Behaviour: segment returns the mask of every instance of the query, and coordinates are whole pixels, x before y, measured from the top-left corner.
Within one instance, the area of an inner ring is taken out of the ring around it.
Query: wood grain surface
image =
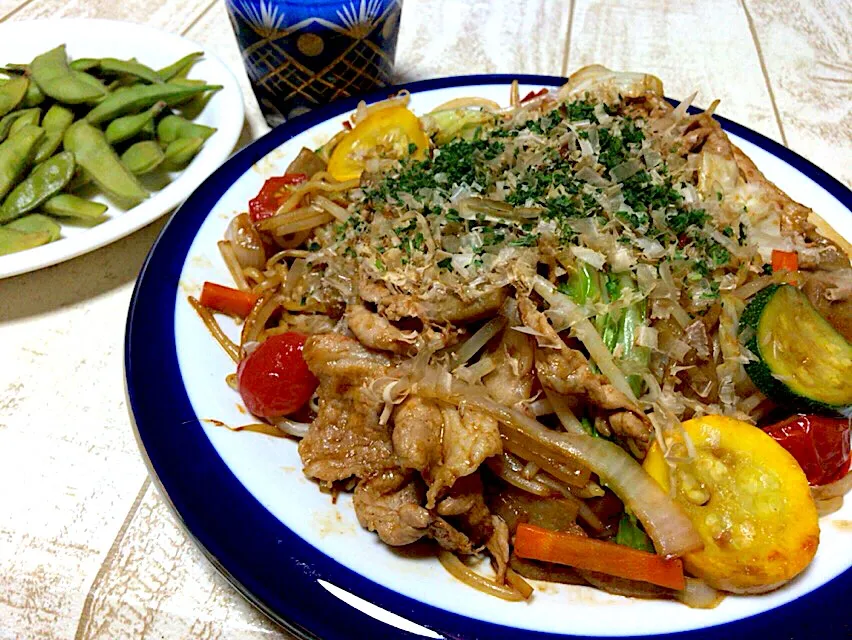
[[[0,638],[283,638],[288,636],[251,607],[213,568],[185,534],[149,480],[130,427],[124,395],[122,361],[124,321],[134,280],[163,220],[101,250],[48,269],[0,281],[0,621]],[[849,185],[852,180],[851,1],[811,0],[525,0],[405,0],[395,74],[402,81],[447,75],[501,72],[564,74],[595,61],[615,68],[650,71],[663,79],[669,95],[681,98],[697,91],[696,104],[705,105],[719,97],[719,112],[793,148]],[[64,17],[100,17],[144,23],[185,35],[214,49],[239,77],[248,108],[241,144],[246,144],[267,130],[245,76],[223,1],[0,0],[0,21]]]

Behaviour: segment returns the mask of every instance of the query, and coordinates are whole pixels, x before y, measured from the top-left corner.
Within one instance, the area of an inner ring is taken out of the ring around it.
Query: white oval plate
[[[232,282],[216,246],[232,216],[244,209],[268,176],[281,174],[303,145],[313,148],[338,131],[353,101],[336,103],[280,127],[234,156],[194,193],[166,226],[140,275],[128,318],[125,361],[128,396],[141,447],[159,484],[192,535],[226,576],[249,598],[277,620],[306,634],[334,640],[355,637],[503,638],[537,640],[575,635],[587,637],[670,636],[692,640],[723,637],[803,637],[802,624],[831,636],[846,615],[839,605],[811,616],[817,606],[838,601],[852,580],[852,548],[848,523],[852,518],[852,501],[848,500],[842,510],[821,520],[822,540],[814,562],[796,581],[770,594],[748,597],[729,596],[714,610],[694,610],[676,602],[628,599],[586,587],[539,583],[531,603],[508,603],[479,592],[453,579],[434,559],[389,548],[359,525],[347,493],[335,502],[305,478],[295,442],[215,426],[214,419],[236,426],[249,421],[239,397],[223,381],[235,366],[214,341],[185,298],[199,294],[203,281]],[[852,238],[848,189],[791,151],[737,124],[720,119],[734,141],[778,184],[796,199],[814,208],[845,237]],[[409,84],[414,112],[422,113],[452,98],[475,95],[506,103],[511,76],[483,76],[432,80]],[[522,94],[560,81],[548,76],[519,76]],[[224,320],[225,332],[237,339],[240,327]]]
[[[185,170],[174,174],[172,182],[162,189],[153,192],[147,200],[129,210],[123,210],[99,194],[93,198],[109,205],[104,222],[92,227],[70,225],[67,219],[56,219],[62,226],[62,235],[58,240],[36,248],[0,257],[0,279],[46,267],[86,253],[122,238],[154,221],[178,205],[232,153],[243,126],[244,110],[242,94],[235,77],[219,58],[204,47],[178,35],[142,25],[117,21],[93,19],[58,19],[11,22],[0,25],[0,66],[10,63],[28,63],[37,55],[64,43],[70,58],[97,57],[137,58],[141,62],[154,68],[164,67],[191,52],[202,51],[205,55],[193,67],[188,76],[224,86],[213,95],[196,122],[217,128],[217,132],[208,139],[202,149]]]

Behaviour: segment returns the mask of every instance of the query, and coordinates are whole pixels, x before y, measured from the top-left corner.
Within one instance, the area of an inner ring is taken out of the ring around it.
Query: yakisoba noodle
[[[432,539],[442,565],[459,580],[508,601],[527,600],[535,589],[526,579],[583,584],[630,596],[677,598],[693,606],[715,606],[719,591],[755,593],[778,587],[807,566],[818,544],[817,511],[807,485],[810,479],[821,510],[836,509],[850,482],[843,468],[814,481],[808,466],[770,426],[775,441],[757,428],[808,406],[813,428],[839,433],[837,463],[848,449],[848,422],[827,416],[848,409],[849,298],[850,268],[844,242],[765,179],[730,142],[709,113],[687,115],[687,101],[673,109],[664,99],[658,78],[588,66],[555,93],[533,92],[521,99],[518,82],[511,85],[508,109],[481,97],[453,99],[417,119],[410,114],[407,91],[375,105],[360,104],[346,127],[317,151],[303,150],[282,177],[271,179],[218,245],[237,290],[192,301],[209,330],[240,367],[228,380],[262,422],[245,429],[295,436],[306,474],[328,492],[351,491],[359,522],[391,546]],[[762,332],[764,326],[786,326],[785,307],[797,307],[802,340],[811,341],[815,364],[799,365],[824,382],[814,388],[775,373],[786,370],[784,332]],[[209,308],[244,317],[239,345],[232,343],[215,323]],[[784,478],[771,491],[744,480],[747,473]],[[777,505],[769,516],[749,509],[757,503]],[[473,566],[486,558],[492,569]]]

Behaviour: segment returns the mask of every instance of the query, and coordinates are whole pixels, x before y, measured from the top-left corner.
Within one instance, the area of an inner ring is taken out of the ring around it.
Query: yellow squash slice
[[[679,463],[673,475],[659,446],[654,443],[646,458],[643,468],[665,488],[669,490],[672,474],[676,479],[675,498],[691,518],[705,545],[703,550],[688,553],[684,558],[686,570],[716,588],[736,593],[760,593],[777,588],[804,570],[813,558],[819,542],[818,516],[805,475],[794,458],[771,437],[750,424],[722,416],[706,416],[685,422],[683,426],[695,445],[697,455],[692,463]]]
[[[402,158],[410,155],[417,159],[423,159],[429,144],[428,138],[424,132],[418,117],[408,109],[400,106],[380,109],[370,114],[360,122],[341,140],[332,153],[327,169],[339,182],[359,178],[364,169],[366,159],[372,155],[397,158]]]

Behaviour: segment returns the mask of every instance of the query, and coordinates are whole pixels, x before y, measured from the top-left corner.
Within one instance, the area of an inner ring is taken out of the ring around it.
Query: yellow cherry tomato
[[[677,478],[675,499],[690,517],[705,545],[704,549],[686,554],[683,558],[686,570],[716,588],[737,593],[760,593],[777,588],[801,572],[812,560],[819,542],[818,516],[806,477],[795,459],[771,437],[753,425],[724,416],[707,416],[683,422],[683,426],[696,448],[696,457],[692,463],[680,463],[672,474],[657,443],[650,448],[643,467],[665,489],[669,489],[672,475]]]
[[[381,109],[370,114],[343,137],[332,153],[327,169],[337,181],[345,181],[360,177],[367,159],[372,156],[380,156],[400,158],[410,155],[419,160],[424,159],[429,140],[422,128],[419,118],[408,109],[400,106]],[[412,144],[417,148],[411,154],[409,150]]]

